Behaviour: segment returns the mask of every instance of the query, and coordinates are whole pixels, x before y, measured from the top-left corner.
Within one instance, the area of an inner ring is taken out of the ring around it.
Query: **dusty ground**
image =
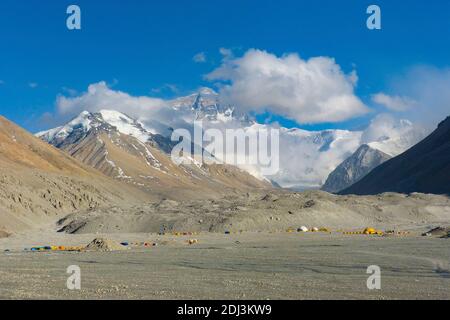
[[[84,245],[100,235],[73,235],[50,233],[42,231],[0,240],[0,299],[108,299],[328,299],[450,299],[450,260],[449,239],[442,239],[421,237],[414,233],[405,237],[345,236],[341,234],[259,233],[247,233],[226,235],[209,233],[182,237],[141,234],[119,234],[109,235],[110,239],[121,241],[157,241],[160,246],[149,248],[140,248],[108,253],[91,252],[81,253],[34,253],[22,251],[25,246],[54,244],[67,245]],[[382,272],[382,290],[368,291],[366,284],[367,277],[366,270],[369,265],[379,265]],[[68,265],[79,265],[82,273],[82,291],[69,291],[66,287]],[[194,237],[200,241],[198,245],[188,246],[185,241]],[[8,248],[12,252],[2,252]]]

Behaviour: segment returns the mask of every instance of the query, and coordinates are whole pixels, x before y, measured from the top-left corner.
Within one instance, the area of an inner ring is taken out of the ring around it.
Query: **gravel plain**
[[[294,299],[450,299],[450,260],[449,239],[422,237],[415,233],[405,236],[380,237],[374,236],[315,233],[287,233],[247,232],[235,234],[206,233],[193,236],[160,236],[153,234],[121,234],[101,235],[117,241],[159,243],[156,247],[135,246],[128,250],[113,252],[23,252],[24,246],[45,245],[44,240],[63,245],[84,245],[100,235],[96,234],[71,235],[54,233],[49,240],[48,233],[36,233],[26,237],[18,236],[0,240],[0,299],[255,299],[259,300]],[[81,268],[81,290],[67,290],[67,267],[75,264]],[[381,268],[381,290],[369,290],[366,284],[368,276],[367,267],[375,264]],[[199,244],[188,245],[186,241],[195,237]]]

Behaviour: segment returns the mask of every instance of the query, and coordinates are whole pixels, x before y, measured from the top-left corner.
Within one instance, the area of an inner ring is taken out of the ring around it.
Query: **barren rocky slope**
[[[59,216],[79,210],[93,209],[112,204],[121,205],[131,202],[143,201],[151,198],[140,191],[124,184],[118,183],[96,171],[80,163],[69,156],[36,138],[32,135],[0,116],[0,232],[12,232],[38,226],[43,223],[56,220]]]

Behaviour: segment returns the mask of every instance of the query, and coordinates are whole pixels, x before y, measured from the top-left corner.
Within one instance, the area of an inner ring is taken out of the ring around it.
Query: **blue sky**
[[[201,86],[213,86],[204,76],[219,66],[221,61],[220,48],[229,48],[238,56],[253,48],[265,50],[278,56],[293,52],[305,59],[317,56],[332,56],[346,73],[356,68],[359,79],[355,94],[370,106],[370,95],[387,90],[395,79],[415,66],[422,65],[444,68],[449,67],[450,47],[450,2],[445,0],[421,1],[388,0],[384,1],[349,0],[343,1],[300,1],[230,0],[226,1],[204,0],[187,1],[183,0],[150,1],[136,0],[120,1],[86,0],[1,0],[0,6],[0,113],[31,131],[45,129],[45,124],[38,120],[44,112],[55,112],[55,101],[58,94],[68,94],[68,88],[82,93],[91,84],[104,80],[115,89],[134,95],[174,96],[170,90],[154,91],[168,84],[177,86],[179,94],[185,94]],[[70,31],[65,27],[66,7],[71,4],[80,5],[82,12],[82,31]],[[366,8],[371,4],[378,4],[382,10],[382,31],[371,31],[366,28]],[[334,128],[356,128],[365,124],[374,114],[335,124],[322,123],[304,126],[311,129]],[[193,56],[204,51],[206,63],[194,63]],[[296,122],[273,116],[284,124],[294,126]]]

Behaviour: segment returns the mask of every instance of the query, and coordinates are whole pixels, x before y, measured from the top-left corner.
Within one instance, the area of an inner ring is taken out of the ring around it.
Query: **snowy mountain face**
[[[178,112],[178,117],[183,117],[189,122],[198,121],[203,120],[213,124],[230,122],[235,121],[241,122],[243,126],[251,125],[253,122],[247,114],[237,112],[233,106],[225,105],[220,102],[218,94],[214,90],[207,88],[202,88],[198,92],[188,96],[175,99],[169,103],[173,109]]]
[[[72,120],[68,123],[63,126],[57,127],[53,129],[46,131],[36,133],[36,136],[53,145],[57,146],[74,133],[79,135],[86,134],[91,128],[91,124],[94,120],[94,115],[86,111],[84,111],[77,117]]]
[[[353,155],[348,158],[331,173],[322,188],[322,190],[332,193],[337,193],[349,187],[363,178],[374,169],[391,158],[392,157],[379,150],[374,149],[367,145],[362,145]]]
[[[191,130],[193,126],[194,121],[202,121],[207,126],[209,125],[222,128],[230,126],[244,127],[252,125],[255,122],[247,114],[238,112],[233,106],[227,105],[220,102],[219,96],[214,90],[207,88],[202,88],[197,92],[190,95],[167,101],[167,107],[157,111],[150,117],[142,117],[136,116],[148,131],[154,134],[159,134],[166,137],[171,135],[174,129],[184,129]]]
[[[261,180],[271,181],[284,188],[290,188],[295,190],[318,189],[322,187],[331,172],[355,153],[361,145],[368,145],[371,149],[380,151],[390,156],[396,156],[418,142],[421,138],[408,122],[399,122],[395,136],[388,130],[379,133],[377,129],[361,131],[337,130],[307,131],[309,130],[280,128],[280,170],[276,175],[266,177],[261,172],[261,168],[257,165],[251,165],[239,166],[244,170]],[[38,133],[37,136],[57,147],[64,143],[73,143],[84,136],[92,130],[116,130],[122,134],[136,137],[139,141],[151,144],[168,154],[175,144],[169,139],[174,129],[183,128],[192,132],[194,121],[202,121],[204,129],[213,128],[223,131],[232,128],[241,128],[251,130],[259,128],[271,129],[276,127],[269,124],[259,124],[246,114],[239,112],[232,106],[221,103],[219,95],[211,89],[203,88],[196,93],[170,101],[168,107],[161,110],[149,119],[137,117],[138,121],[117,111],[105,110],[95,113],[84,112],[65,125],[45,132]]]
[[[65,125],[48,131],[37,133],[36,136],[58,148],[73,153],[74,146],[92,137],[99,141],[103,141],[99,137],[102,133],[107,134],[109,140],[118,145],[125,146],[125,140],[121,139],[121,135],[137,139],[136,143],[132,143],[128,149],[129,153],[135,153],[138,151],[144,161],[153,165],[155,168],[160,169],[160,164],[154,158],[148,148],[154,147],[166,154],[170,153],[175,144],[168,138],[157,134],[153,134],[146,130],[141,123],[122,113],[110,110],[102,110],[97,113],[92,113],[85,111]],[[120,177],[122,174],[120,168],[116,168],[112,161],[108,160],[107,155],[104,155],[104,160],[117,170]]]
[[[141,123],[122,113],[110,110],[102,110],[97,113],[92,113],[85,111],[75,118],[63,126],[35,134],[36,136],[58,148],[67,143],[72,143],[85,137],[91,130],[98,131],[112,132],[116,131],[122,134],[134,137],[143,143],[155,143],[162,146],[168,143],[167,139],[151,133],[145,129]]]

